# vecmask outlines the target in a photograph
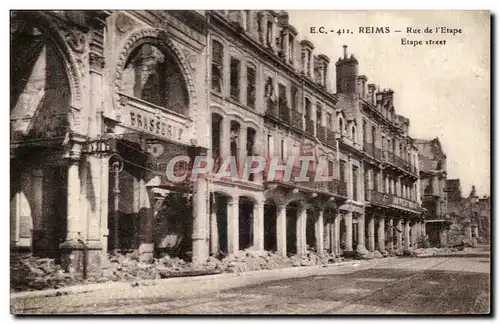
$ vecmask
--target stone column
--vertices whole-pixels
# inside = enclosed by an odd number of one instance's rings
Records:
[[[322,230],[323,232],[324,242],[324,249],[331,251],[332,251],[332,247],[330,239],[331,220],[330,215],[327,215],[326,222],[324,222],[324,225]]]
[[[80,198],[80,193],[81,187],[79,172],[79,158],[73,158],[68,160],[67,187],[67,226],[66,239],[59,247],[61,251],[61,263],[63,268],[67,270],[72,269],[79,274],[85,272],[84,253],[85,246],[82,239],[81,234],[82,229],[81,225],[86,223],[86,215],[81,213]]]
[[[208,195],[207,188],[207,179],[199,177],[194,184],[195,188],[193,198],[193,227],[192,232],[193,258],[192,256],[193,263],[198,264],[204,263],[208,257],[207,230],[206,226],[208,222],[207,200]]]
[[[372,215],[369,217],[368,224],[368,250],[371,252],[375,251],[375,217],[376,216]]]
[[[277,220],[276,224],[277,244],[277,251],[280,256],[285,257],[286,257],[287,253],[286,242],[286,205],[284,204],[279,204],[275,207],[277,207]]]
[[[228,253],[233,254],[239,251],[239,197],[232,197],[228,199],[227,212],[227,219]]]
[[[348,211],[350,212],[345,213],[344,216],[345,223],[346,229],[346,251],[353,251],[352,236],[352,229],[353,231],[352,224],[352,212]]]
[[[359,214],[358,219],[357,217],[358,231],[358,244],[356,248],[356,250],[361,252],[366,251],[365,242],[365,214]]]
[[[319,209],[318,212],[318,216],[316,220],[316,247],[318,254],[323,254],[324,248],[324,237],[323,239],[324,231],[324,224],[323,216],[324,212],[323,209]]]
[[[393,226],[394,226],[393,222],[393,218],[389,218],[388,221],[388,233],[389,239],[388,250],[392,252],[394,251],[394,243],[393,245],[394,237],[394,231]]]
[[[333,223],[333,230],[331,231],[333,236],[332,239],[334,246],[334,251],[336,255],[339,255],[340,253],[340,219],[341,215],[337,212],[334,218]]]
[[[152,207],[154,204],[154,198],[150,188],[145,185],[144,172],[139,180],[139,191],[138,195],[139,203],[139,210],[138,215],[140,223],[139,234],[139,255],[140,261],[149,262],[153,260],[154,254],[154,233],[155,225],[154,212]],[[193,222],[193,235],[194,231],[195,222]],[[193,203],[193,213],[196,208]],[[206,224],[203,228],[206,230]],[[194,240],[194,234],[192,238]]]
[[[402,220],[399,218],[396,223],[396,227],[398,230],[396,234],[397,244],[396,245],[397,250],[403,250],[403,244],[402,240],[403,236],[403,229]]]
[[[247,153],[246,149],[247,139],[247,128],[243,125],[241,125],[240,128],[239,134],[238,149],[239,147],[238,154],[238,175],[242,175],[246,163]]]
[[[211,203],[212,208],[210,212],[210,251],[212,254],[216,253],[219,249],[219,240],[218,225],[217,212],[217,208],[216,203]]]
[[[410,221],[408,220],[406,220],[404,226],[404,250],[409,250],[410,246]]]
[[[253,215],[253,246],[255,250],[262,251],[264,250],[264,202],[257,202],[254,204]]]
[[[384,252],[385,250],[385,218],[384,216],[380,216],[379,220],[378,235],[378,248],[380,252]]]
[[[299,204],[299,206],[297,210],[296,227],[296,244],[297,254],[300,255],[304,254],[306,251],[306,229],[307,213],[307,209],[303,206]]]

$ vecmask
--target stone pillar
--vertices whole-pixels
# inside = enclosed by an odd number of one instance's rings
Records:
[[[352,212],[348,211],[350,212],[345,213],[344,216],[345,223],[346,229],[346,251],[353,251],[352,240],[353,242],[352,233],[352,229],[353,231],[352,224]]]
[[[356,250],[361,252],[366,251],[365,242],[365,214],[359,214],[358,219],[357,217],[358,231],[358,244],[356,248]]]
[[[385,218],[384,216],[380,216],[379,220],[378,233],[378,248],[380,252],[384,252],[385,250]]]
[[[330,239],[331,233],[330,235],[331,225],[331,220],[329,215],[327,215],[326,221],[324,224],[322,231],[323,231],[324,242],[324,249],[331,251],[333,251]]]
[[[216,253],[219,249],[219,237],[218,228],[217,211],[217,207],[215,203],[212,203],[212,208],[210,212],[210,251],[212,254]]]
[[[238,154],[238,158],[239,162],[238,169],[240,175],[241,175],[246,163],[247,153],[246,146],[247,148],[247,128],[243,125],[241,125],[240,128],[239,134],[238,149],[239,147]],[[239,91],[242,92],[244,91]]]
[[[394,243],[393,245],[394,239],[394,231],[393,227],[394,225],[393,220],[394,219],[390,218],[388,220],[388,235],[389,239],[388,250],[392,252],[394,251]]]
[[[85,244],[84,246],[81,235],[81,224],[85,224],[86,219],[82,218],[87,215],[81,215],[80,200],[80,191],[79,160],[77,159],[70,159],[68,162],[67,197],[67,226],[66,239],[59,247],[61,251],[61,263],[63,268],[72,271],[79,273],[85,272],[84,255]]]
[[[266,36],[267,32],[266,23],[267,21],[266,16],[264,13],[260,13],[259,16],[260,34],[259,33],[260,42],[265,46],[267,46],[266,41]]]
[[[303,206],[299,204],[299,206],[297,210],[296,225],[296,244],[297,254],[300,255],[304,254],[306,251],[306,229],[307,213],[307,209]]]
[[[396,227],[398,230],[396,233],[396,246],[397,250],[403,250],[403,244],[402,240],[403,236],[403,229],[402,220],[399,218],[396,223]]]
[[[199,264],[203,263],[207,260],[208,256],[207,231],[208,216],[207,205],[208,192],[207,191],[207,179],[199,177],[194,183],[195,188],[193,198],[193,219],[192,242],[193,254],[192,259],[194,264]]]
[[[409,250],[410,248],[410,221],[408,220],[406,220],[404,226],[404,250]]]
[[[277,251],[280,256],[285,257],[286,257],[287,253],[286,242],[286,205],[282,204],[279,204],[275,207],[277,207],[277,220],[276,224],[277,244]]]
[[[233,254],[239,251],[239,197],[232,197],[228,199],[227,212],[227,231],[228,253]]]
[[[375,217],[376,216],[372,215],[369,217],[368,224],[368,250],[371,252],[375,251]]]
[[[253,215],[253,246],[255,250],[262,251],[264,250],[264,202],[258,202],[254,204]]]
[[[340,253],[340,218],[341,216],[338,212],[334,217],[332,234],[333,235],[332,240],[334,244],[334,251],[336,255],[339,255]]]
[[[426,220],[422,219],[421,224],[421,230],[423,237],[426,237],[427,236],[426,231],[426,226],[425,221]]]
[[[154,205],[154,199],[150,188],[147,187],[143,175],[139,181],[139,211],[140,231],[139,257],[141,261],[146,262],[152,261],[154,256],[154,233],[155,223],[154,214],[152,206]],[[195,209],[193,205],[193,211]]]
[[[323,223],[324,223],[323,217],[324,212],[323,209],[319,209],[318,212],[318,216],[315,223],[316,227],[316,245],[317,253],[319,254],[323,254],[324,248],[324,237],[323,239],[324,231],[324,227]]]

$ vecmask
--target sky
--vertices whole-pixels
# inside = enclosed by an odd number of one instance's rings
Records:
[[[347,45],[349,55],[353,53],[359,62],[359,75],[367,75],[368,83],[376,83],[382,89],[393,88],[396,113],[408,117],[410,121],[410,134],[413,138],[430,139],[438,137],[447,157],[447,179],[461,179],[462,195],[468,195],[473,184],[479,196],[490,194],[490,46],[489,13],[476,11],[321,11],[291,10],[289,23],[297,29],[299,38],[311,41],[315,45],[314,54],[325,54],[331,59],[330,74],[331,83],[335,88],[335,69],[334,64],[343,53],[342,45]],[[353,34],[310,34],[311,26],[324,26],[326,30],[349,29]],[[386,26],[392,30],[389,34],[359,34],[359,27]],[[451,34],[435,34],[435,27],[445,27],[453,29],[461,29],[461,33]],[[402,37],[414,41],[422,40],[424,44],[416,47],[401,44]],[[425,40],[446,40],[446,45],[425,45]],[[421,28],[421,34],[406,34],[406,27]],[[422,33],[426,27],[434,28],[432,34]],[[393,30],[403,30],[399,34]]]

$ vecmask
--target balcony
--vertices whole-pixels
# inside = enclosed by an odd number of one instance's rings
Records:
[[[365,189],[365,200],[378,205],[388,207],[393,204],[394,198],[394,196],[390,194],[383,193],[373,190],[369,189]]]
[[[326,129],[325,127],[320,125],[321,124],[317,124],[316,128],[317,130],[317,135],[316,135],[318,139],[319,140],[323,143],[327,144],[327,134]]]
[[[327,129],[327,145],[331,146],[332,147],[336,147],[336,132],[333,131],[329,129]]]
[[[305,131],[307,134],[314,135],[314,121],[306,118],[305,121]]]
[[[344,135],[342,136],[341,137],[341,141],[345,144],[349,146],[358,150],[361,150],[361,148],[359,144],[355,142],[350,138]]]
[[[374,157],[374,152],[375,148],[373,144],[373,143],[364,142],[363,145],[363,149],[368,156]]]
[[[300,112],[292,110],[291,113],[291,117],[292,115],[291,121],[292,127],[302,131],[303,129],[303,116]]]
[[[267,103],[266,115],[274,118],[278,120],[279,120],[279,114],[278,105],[274,102],[270,100],[268,100]]]
[[[281,121],[287,124],[290,124],[291,120],[290,115],[290,110],[286,104],[282,103],[281,103],[277,106],[279,106],[279,117]]]
[[[291,175],[289,179],[284,178],[285,171],[277,171],[274,179],[264,179],[269,183],[278,183],[283,185],[297,188],[301,188],[310,191],[319,192],[324,194],[347,198],[347,183],[343,181],[336,179],[329,181],[315,181],[316,173],[315,171],[307,171],[306,175],[308,179],[296,180],[299,176],[301,172],[301,168],[295,165],[292,169]],[[268,174],[267,169],[264,173],[266,177]]]
[[[389,163],[398,168],[412,174],[417,175],[416,167],[412,165],[407,161],[400,157],[389,151],[383,151],[383,160],[388,163]]]
[[[418,210],[419,208],[417,202],[404,198],[398,196],[394,196],[393,206],[394,205],[398,207],[401,207],[414,210]]]

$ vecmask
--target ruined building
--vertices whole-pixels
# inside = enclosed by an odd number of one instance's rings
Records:
[[[277,252],[282,255],[303,254],[308,248],[337,255],[378,250],[383,253],[413,248],[425,234],[420,198],[420,176],[427,172],[417,150],[419,144],[408,135],[409,120],[395,112],[393,90],[381,90],[358,73],[358,60],[344,48],[344,55],[333,63],[327,55],[315,51],[314,44],[301,38],[283,11],[225,10],[219,11],[81,11],[13,12],[11,26],[11,249],[60,258],[65,265],[92,270],[105,266],[109,252],[120,253],[135,251],[146,261],[161,253],[180,255],[201,264],[210,254],[231,254],[243,249]],[[310,158],[309,181],[288,181],[280,176],[269,178],[266,172],[236,179],[201,177],[195,181],[173,182],[164,177],[166,165],[173,157],[206,155],[219,162],[233,156],[239,172],[247,155],[283,161],[300,156]],[[319,167],[333,180],[315,183],[313,176]],[[181,174],[189,168],[188,162],[179,163],[175,171]],[[301,170],[298,165],[291,170],[294,177]]]
[[[425,210],[424,214],[425,216],[426,230],[431,246],[448,246],[448,231],[451,224],[448,213],[448,195],[446,191],[447,186],[446,155],[438,138],[430,140],[417,139],[415,143],[419,151],[420,163],[420,186],[422,205]]]

